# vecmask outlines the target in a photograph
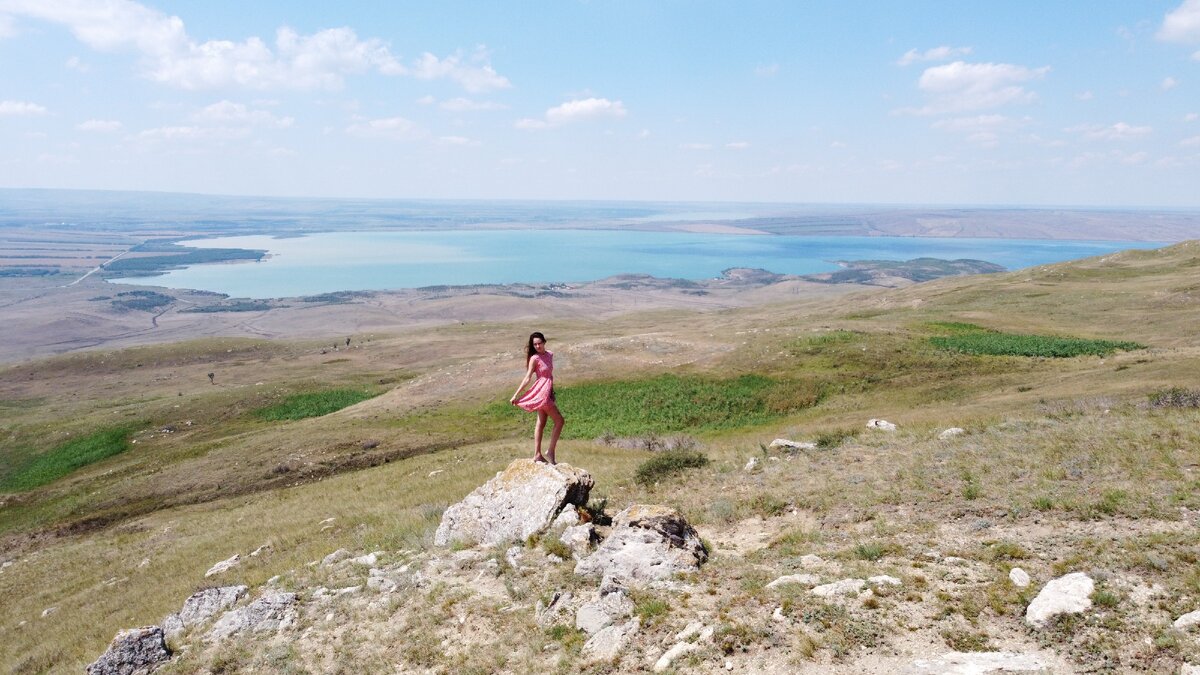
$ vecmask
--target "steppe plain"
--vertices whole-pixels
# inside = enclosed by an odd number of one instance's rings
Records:
[[[48,482],[0,495],[0,660],[11,672],[76,672],[101,653],[117,629],[156,623],[201,587],[245,582],[255,592],[271,583],[298,593],[303,611],[293,630],[208,643],[198,633],[176,641],[177,656],[162,672],[645,672],[693,620],[716,628],[716,637],[671,666],[683,672],[898,672],[950,652],[1003,651],[1036,655],[1046,672],[1173,672],[1200,661],[1200,636],[1171,622],[1200,608],[1200,412],[1187,396],[1200,380],[1200,244],[1187,243],[999,274],[949,278],[891,289],[785,280],[724,280],[697,296],[663,279],[616,279],[582,289],[519,287],[352,296],[314,306],[219,314],[120,312],[90,298],[119,291],[90,278],[4,280],[4,368],[0,373],[5,479],[71,439],[116,426],[129,429],[124,451]],[[771,416],[748,425],[734,418],[683,429],[653,418],[641,433],[599,438],[567,435],[559,457],[593,473],[597,508],[611,512],[635,502],[678,507],[708,542],[713,556],[683,591],[648,591],[634,598],[645,627],[618,660],[588,663],[573,626],[538,626],[533,606],[554,590],[580,589],[581,581],[532,541],[529,566],[440,571],[433,586],[410,585],[385,598],[364,591],[324,600],[317,589],[362,585],[367,570],[309,565],[334,551],[382,552],[380,566],[411,564],[432,574],[447,555],[429,541],[441,511],[528,450],[526,421],[497,410],[521,376],[520,342],[533,323],[551,337],[565,397],[586,386],[638,387],[668,375],[717,384],[748,375],[769,382]],[[1133,341],[1142,348],[1069,358],[970,355],[938,349],[929,339],[967,324],[1001,332]],[[1037,587],[1071,571],[1085,571],[1099,582],[1092,609],[1037,631],[1022,615]],[[886,573],[903,581],[897,590],[833,603],[765,584],[803,568],[803,556],[819,555],[822,581]],[[686,435],[710,463],[648,485],[633,480],[656,437]],[[354,388],[372,397],[328,415],[290,421],[267,421],[255,413],[301,393]],[[621,424],[622,400],[606,410],[567,409],[568,424]],[[818,449],[791,453],[763,449],[776,436],[818,442]],[[204,571],[236,552],[245,562],[214,581]],[[1007,578],[1015,565],[1034,577],[1032,589],[1016,589]],[[864,430],[869,417],[897,423],[894,433]],[[180,292],[171,307],[206,300]],[[87,255],[117,255],[128,241]],[[952,425],[966,432],[948,440],[938,434]]]

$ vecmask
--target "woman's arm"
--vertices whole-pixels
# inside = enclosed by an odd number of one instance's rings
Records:
[[[534,365],[533,356],[530,356],[528,362],[528,367],[525,375],[514,394],[510,399],[510,403],[515,403],[525,386],[531,382],[534,377]]]

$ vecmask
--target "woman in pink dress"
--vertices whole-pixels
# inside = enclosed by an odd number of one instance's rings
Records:
[[[544,348],[546,340],[542,332],[534,332],[529,337],[526,349],[527,361],[527,372],[509,402],[525,410],[537,413],[534,435],[535,454],[534,461],[555,464],[555,449],[564,424],[563,418],[556,405],[553,387],[553,354]],[[543,433],[548,417],[555,421],[548,451],[544,457],[541,449]],[[532,385],[522,396],[522,389],[532,381]]]

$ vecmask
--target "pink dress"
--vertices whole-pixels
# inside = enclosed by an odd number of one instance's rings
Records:
[[[554,404],[553,379],[553,354],[547,351],[543,354],[535,354],[531,357],[534,367],[534,371],[537,377],[532,387],[520,398],[516,402],[517,406],[527,411],[545,410]]]

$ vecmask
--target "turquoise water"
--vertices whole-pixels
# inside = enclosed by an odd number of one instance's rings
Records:
[[[195,265],[158,276],[118,280],[130,283],[212,291],[245,298],[295,297],[344,290],[381,290],[446,285],[591,281],[622,273],[643,273],[661,277],[708,279],[731,267],[761,268],[777,273],[804,274],[836,270],[838,260],[905,260],[918,257],[981,259],[1013,269],[1092,256],[1129,248],[1154,248],[1162,244],[1147,242],[1080,241],[946,238],[760,236],[605,230],[460,230],[456,231],[353,232],[320,233],[298,238],[243,236],[180,242],[195,247],[266,249],[270,256],[261,262]]]

